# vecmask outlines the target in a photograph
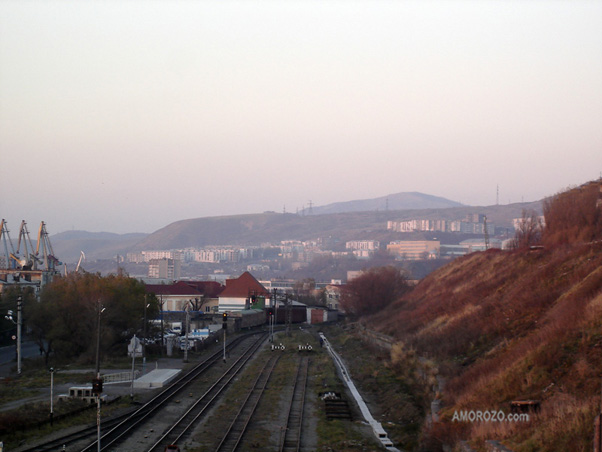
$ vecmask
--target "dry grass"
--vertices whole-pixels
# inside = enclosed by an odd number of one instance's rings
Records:
[[[443,394],[448,417],[456,409],[508,409],[511,400],[528,398],[542,400],[542,410],[535,421],[522,425],[434,426],[429,432],[443,442],[453,443],[459,439],[503,439],[517,450],[543,450],[548,451],[581,450],[591,443],[596,406],[600,403],[600,376],[602,372],[602,244],[582,244],[535,252],[522,251],[474,254],[455,261],[426,278],[411,293],[371,319],[370,326],[395,337],[418,355],[433,358],[448,382]]]

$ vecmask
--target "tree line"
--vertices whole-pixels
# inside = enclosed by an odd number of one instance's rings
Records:
[[[125,353],[127,344],[134,334],[141,335],[144,331],[144,315],[146,305],[146,320],[156,318],[159,313],[159,304],[155,297],[146,294],[144,283],[124,275],[111,275],[104,277],[97,274],[85,273],[72,273],[66,276],[57,277],[41,291],[38,301],[30,289],[11,288],[2,293],[1,306],[16,306],[18,296],[22,298],[23,314],[23,332],[38,345],[47,365],[51,356],[62,362],[71,360],[83,363],[93,363],[96,358],[96,344],[99,336],[101,353]]]

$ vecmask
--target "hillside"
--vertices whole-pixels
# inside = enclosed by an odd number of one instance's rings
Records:
[[[479,445],[485,440],[501,440],[514,451],[591,451],[594,420],[600,406],[602,363],[602,203],[600,184],[595,183],[558,195],[543,206],[548,226],[543,233],[544,249],[525,249],[506,252],[494,250],[472,254],[455,260],[427,276],[407,296],[366,320],[370,327],[393,337],[432,362],[438,369],[440,380],[446,382],[440,396],[443,402],[442,419],[426,430],[425,437],[434,451],[441,447],[441,442],[452,444],[461,439],[469,439]],[[453,422],[454,413],[463,410],[501,410],[508,415],[512,400],[541,400],[541,412],[532,415],[531,423]]]
[[[387,221],[417,218],[432,219],[460,219],[471,213],[483,213],[496,225],[512,228],[511,222],[513,218],[520,218],[523,209],[533,209],[541,212],[541,202],[481,207],[457,207],[441,209],[425,209],[353,212],[317,215],[304,215],[270,213],[190,219],[175,222],[151,234],[136,244],[135,250],[154,249],[171,249],[212,245],[257,245],[268,242],[273,243],[283,240],[305,240],[329,237],[335,241],[366,239],[385,240],[391,236],[387,229]]]
[[[56,254],[62,262],[75,263],[83,250],[88,260],[107,259],[133,251],[175,249],[213,245],[259,245],[263,243],[276,243],[282,240],[304,240],[327,238],[333,243],[361,239],[369,239],[387,242],[399,237],[386,229],[388,220],[423,219],[438,219],[455,220],[464,218],[468,214],[479,213],[486,214],[490,223],[512,229],[511,219],[520,217],[523,209],[542,212],[542,201],[504,205],[484,206],[465,206],[443,198],[416,192],[394,194],[377,198],[335,203],[324,206],[314,206],[310,215],[307,210],[299,214],[282,214],[271,212],[255,214],[186,219],[173,222],[151,234],[133,234],[94,233],[83,231],[68,231],[50,236]]]

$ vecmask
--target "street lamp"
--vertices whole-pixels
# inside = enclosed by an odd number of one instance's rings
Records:
[[[187,303],[186,301],[185,310],[186,314],[185,323],[185,327],[186,331],[185,335],[184,358],[183,362],[188,364],[188,355],[189,341],[188,337],[189,337],[190,314],[191,301],[190,299]]]
[[[49,370],[51,375],[50,395],[50,421],[51,427],[53,424],[53,380],[54,371],[55,371],[53,367],[52,366]]]
[[[150,307],[150,303],[146,303],[145,299],[144,314],[143,336],[142,345],[143,369],[143,373],[144,375],[146,364],[146,355],[145,351],[147,338],[147,308]]]
[[[102,312],[104,312],[106,308],[101,306],[101,300],[99,299],[97,303],[97,338],[96,361],[96,377],[93,381],[93,391],[96,395],[97,399],[97,451],[101,452],[101,414],[100,410],[101,404],[101,400],[100,396],[102,392],[102,380],[100,376],[100,338],[101,316]]]
[[[106,308],[101,306],[101,302],[102,301],[98,300],[97,307],[97,331],[96,364],[96,378],[100,379],[100,342],[101,320],[101,315],[105,310]]]

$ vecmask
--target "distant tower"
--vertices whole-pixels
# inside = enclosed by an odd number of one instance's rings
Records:
[[[309,200],[309,202],[308,215],[312,215],[313,211],[312,212],[312,207],[313,205],[311,200]]]
[[[389,207],[389,201],[387,196],[386,201],[386,207],[385,209],[388,213]]]
[[[286,214],[286,207],[284,204],[283,209],[283,214]]]
[[[499,205],[499,184],[497,185],[496,194],[496,205]]]
[[[487,218],[485,215],[483,218],[483,228],[485,245],[485,249],[488,250],[490,246],[489,243],[489,236],[487,226]]]

